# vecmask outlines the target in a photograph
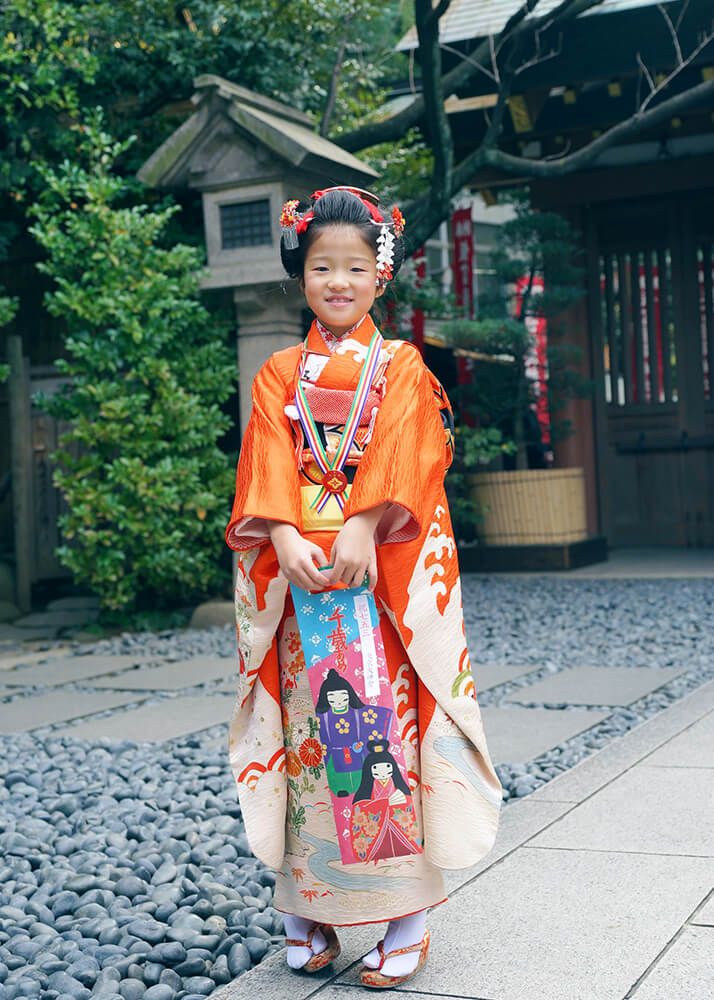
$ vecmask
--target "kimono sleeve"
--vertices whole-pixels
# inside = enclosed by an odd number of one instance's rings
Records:
[[[407,342],[396,352],[387,372],[387,388],[375,421],[373,435],[361,459],[344,512],[345,519],[386,501],[390,504],[377,525],[375,537],[378,544],[411,540],[419,535],[426,518],[432,515],[436,497],[442,489],[444,476],[450,460],[444,426],[430,373],[416,348]]]
[[[230,548],[240,551],[262,544],[269,539],[266,520],[289,522],[301,531],[300,497],[298,477],[296,471],[295,445],[288,417],[284,413],[287,388],[272,356],[256,374],[252,388],[252,411],[243,439],[236,471],[236,486],[232,514],[225,533],[225,541]]]

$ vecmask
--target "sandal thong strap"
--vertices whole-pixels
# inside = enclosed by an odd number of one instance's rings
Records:
[[[316,923],[309,929],[307,939],[303,940],[299,939],[286,939],[286,946],[291,947],[306,947],[312,949],[312,942],[315,932],[322,926]]]
[[[412,945],[397,949],[393,949],[388,952],[384,952],[384,940],[380,940],[376,946],[380,956],[380,961],[379,965],[375,971],[380,971],[387,960],[395,956],[402,955],[423,950],[426,934],[419,942]]]
[[[327,925],[320,923],[314,923],[310,929],[306,940],[296,939],[286,939],[286,946],[291,947],[306,947],[312,949],[312,943],[314,935],[317,930],[321,930],[326,938],[327,936]]]

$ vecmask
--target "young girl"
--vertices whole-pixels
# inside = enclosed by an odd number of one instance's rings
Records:
[[[229,733],[229,752],[249,841],[255,856],[276,870],[275,907],[284,913],[289,967],[313,972],[340,953],[334,926],[389,922],[385,935],[364,958],[361,979],[365,986],[391,988],[414,976],[428,953],[427,909],[446,900],[441,869],[469,868],[491,850],[496,837],[502,790],[489,756],[466,645],[457,554],[442,480],[452,458],[452,410],[444,391],[411,343],[382,339],[368,311],[404,260],[403,217],[396,207],[385,220],[375,195],[353,188],[339,187],[313,193],[310,204],[287,201],[282,214],[281,258],[289,276],[296,278],[315,317],[304,342],[274,353],[257,373],[252,387],[253,408],[238,463],[234,504],[225,542],[239,554],[235,594],[240,686]],[[311,592],[358,586],[367,578],[377,606],[394,707],[383,720],[374,709],[376,742],[366,754],[363,741],[324,744],[328,712],[346,714],[333,728],[346,734],[350,712],[370,709],[348,684],[328,683],[319,714],[310,689],[289,583]],[[345,864],[338,840],[335,810],[344,802],[343,836],[354,836],[355,861]],[[342,799],[331,795],[327,770],[343,782]]]

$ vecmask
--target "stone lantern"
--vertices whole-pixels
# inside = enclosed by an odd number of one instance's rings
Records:
[[[139,179],[150,186],[173,190],[189,188],[201,191],[209,271],[202,284],[205,289],[232,289],[237,313],[240,417],[241,432],[246,427],[251,405],[250,386],[258,369],[272,352],[294,343],[303,336],[302,316],[303,300],[295,282],[287,280],[279,259],[279,214],[284,201],[292,197],[306,198],[315,189],[340,184],[369,187],[378,175],[371,167],[313,131],[310,117],[286,105],[257,94],[217,76],[205,75],[195,78],[194,112],[152,155],[138,171]]]

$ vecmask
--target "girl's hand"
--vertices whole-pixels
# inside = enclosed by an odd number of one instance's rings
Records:
[[[331,550],[330,561],[333,565],[329,581],[332,586],[340,580],[349,587],[361,586],[366,572],[369,577],[369,591],[373,592],[377,582],[377,564],[374,534],[377,523],[389,504],[385,503],[348,518],[336,537]]]
[[[328,573],[319,571],[315,563],[324,564],[326,561],[324,552],[318,545],[303,538],[294,526],[284,522],[268,521],[268,529],[279,563],[280,571],[287,580],[305,590],[323,590],[328,584]]]

